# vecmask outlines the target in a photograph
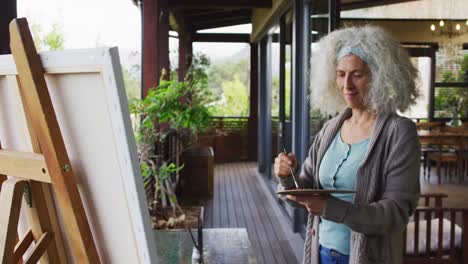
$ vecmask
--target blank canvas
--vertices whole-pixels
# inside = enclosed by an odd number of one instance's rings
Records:
[[[99,48],[86,50],[75,50],[41,53],[40,56],[45,73],[46,80],[58,121],[93,235],[102,263],[157,263],[156,249],[147,208],[144,189],[137,158],[137,149],[133,135],[117,48]],[[1,55],[0,60],[0,141],[3,148],[27,151],[32,150],[16,78],[17,72],[12,55]],[[65,247],[69,260],[73,260],[70,249],[66,242]],[[22,222],[26,221],[26,217],[22,217]],[[66,241],[66,232],[62,232]]]

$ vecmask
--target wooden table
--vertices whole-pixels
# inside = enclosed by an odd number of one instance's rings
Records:
[[[453,138],[462,137],[466,138],[468,137],[468,133],[467,132],[461,133],[446,132],[436,131],[432,131],[422,130],[417,132],[420,140],[430,141],[431,140],[435,140],[440,137],[447,138]]]
[[[250,264],[256,263],[253,249],[249,240],[247,232],[245,228],[214,228],[203,230],[203,240],[205,251],[205,259],[204,263],[208,264],[223,263],[237,263],[242,264],[246,263]],[[192,263],[192,255],[194,246],[192,240],[188,231],[183,229],[175,230],[156,230],[154,233],[156,244],[158,257],[161,263],[178,263],[183,264],[188,263]],[[197,241],[197,230],[191,231]]]
[[[429,152],[436,152],[440,153],[437,161],[436,174],[438,177],[438,183],[441,184],[440,169],[440,165],[442,162],[457,162],[458,169],[457,167],[460,184],[464,178],[464,173],[462,169],[463,165],[465,161],[463,155],[464,150],[466,149],[468,137],[468,133],[466,130],[458,132],[440,131],[435,130],[435,131],[420,130],[418,133],[419,140],[422,146],[421,150],[423,154],[424,158],[423,167],[423,174],[426,175],[426,171],[428,155]],[[439,151],[443,149],[445,146],[449,146],[456,151],[451,154],[457,154],[456,160],[451,156],[447,156],[443,155]],[[447,174],[447,167],[446,172]],[[428,175],[429,178],[429,172]]]

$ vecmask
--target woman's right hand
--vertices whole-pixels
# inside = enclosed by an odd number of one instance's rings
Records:
[[[274,167],[274,171],[277,176],[281,178],[289,177],[291,174],[291,169],[295,172],[296,172],[298,164],[295,156],[292,152],[287,155],[284,153],[279,153],[279,154],[275,159]]]

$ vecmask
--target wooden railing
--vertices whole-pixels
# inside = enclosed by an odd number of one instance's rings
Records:
[[[205,134],[213,133],[214,132],[228,134],[236,134],[247,135],[248,126],[248,122],[249,118],[247,117],[237,117],[233,116],[231,117],[211,117],[210,122],[209,128]]]
[[[462,263],[468,263],[468,208],[450,208],[443,206],[443,200],[449,196],[442,193],[430,193],[426,194],[422,194],[423,206],[418,206],[415,211],[411,221],[404,232],[403,239],[404,248],[403,252],[405,264],[419,264]]]
[[[209,146],[213,147],[215,162],[218,163],[247,160],[248,158],[248,148],[249,144],[248,139],[248,117],[211,117],[211,121],[208,129],[199,135],[199,144],[203,146]],[[252,143],[256,145],[256,142]]]

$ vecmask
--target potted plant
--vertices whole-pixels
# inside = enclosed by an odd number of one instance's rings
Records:
[[[155,90],[150,90],[146,98],[142,100],[137,99],[130,102],[130,111],[133,116],[133,120],[137,120],[140,122],[134,122],[133,128],[138,150],[138,155],[141,171],[145,185],[145,189],[149,188],[153,197],[147,197],[150,214],[153,218],[153,228],[171,227],[185,220],[185,214],[179,205],[173,188],[174,184],[172,175],[182,169],[173,162],[169,163],[164,159],[164,155],[158,152],[158,145],[164,144],[164,139],[163,134],[159,132],[155,125],[156,116],[159,109],[158,105],[154,105]]]
[[[178,180],[179,171],[185,166],[178,162],[182,151],[189,148],[196,141],[198,132],[207,126],[209,122],[209,114],[206,106],[209,96],[206,87],[206,78],[200,78],[200,72],[194,67],[183,81],[161,78],[158,88],[150,89],[145,99],[136,99],[130,102],[130,111],[135,122],[133,127],[138,149],[139,162],[146,186],[153,194],[149,202],[150,213],[153,218],[153,224],[155,228],[167,228],[176,226],[186,221],[186,214],[179,204],[175,190],[175,184]],[[177,145],[175,152],[168,155],[166,146],[169,141]]]

